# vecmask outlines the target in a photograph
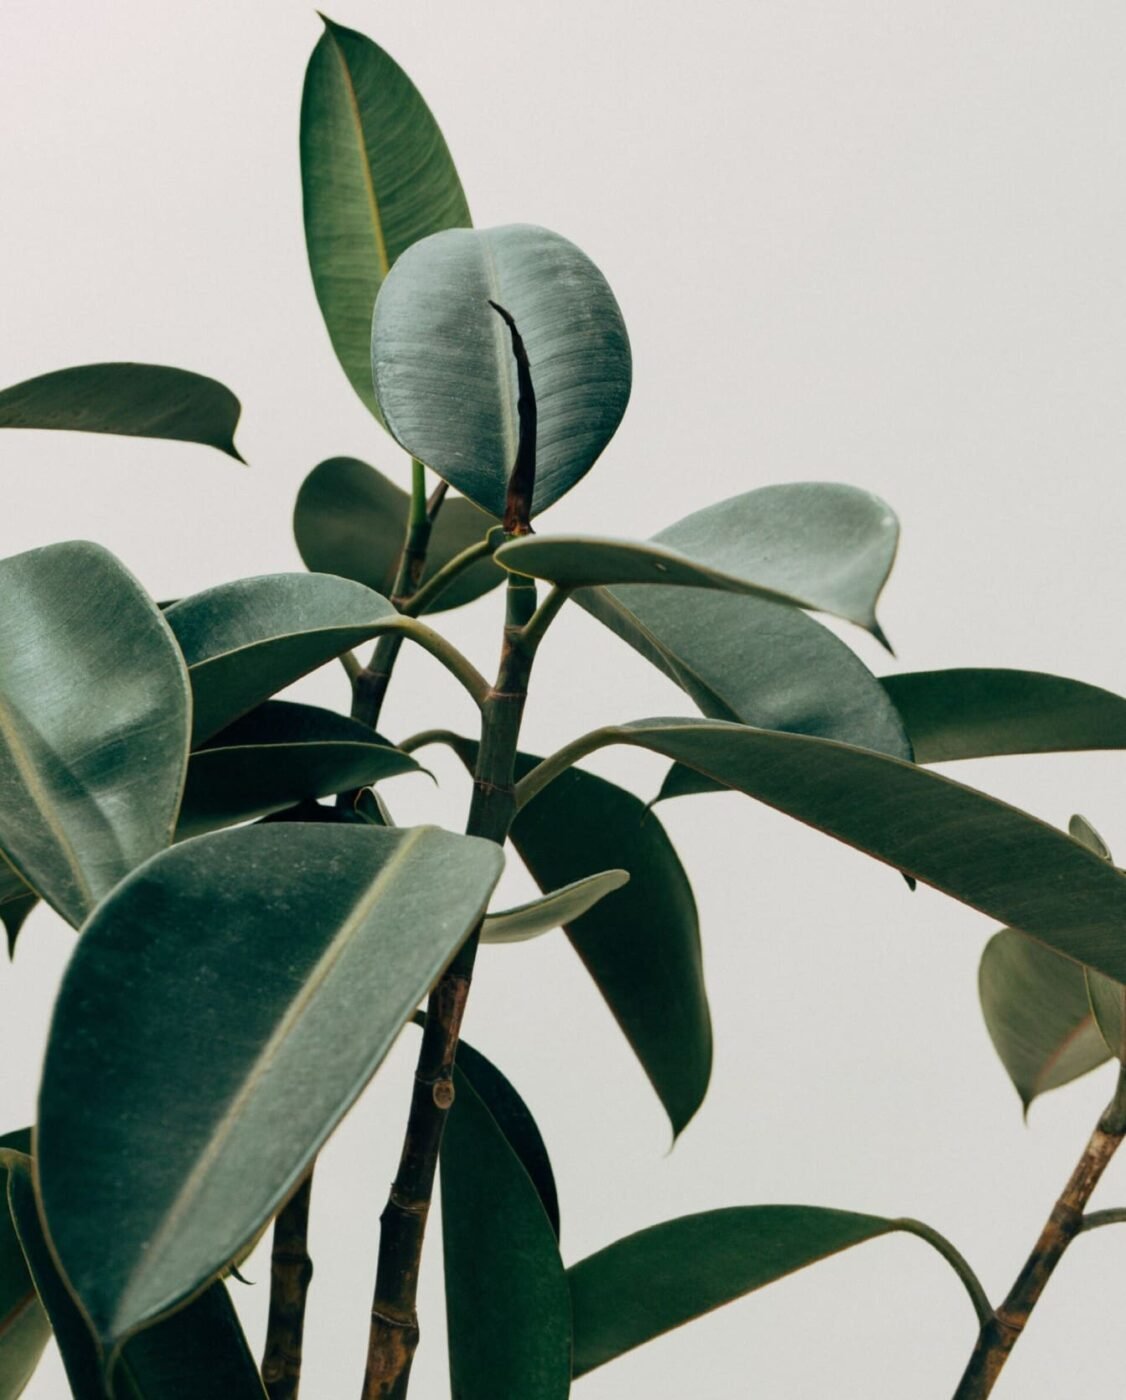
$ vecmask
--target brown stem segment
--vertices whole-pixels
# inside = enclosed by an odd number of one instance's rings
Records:
[[[460,950],[430,994],[402,1155],[381,1220],[381,1233],[363,1400],[404,1400],[419,1336],[416,1302],[421,1253],[445,1120],[454,1098],[452,1074],[462,1017],[471,981],[478,941],[476,930]],[[515,814],[514,784],[517,741],[533,654],[521,638],[521,623],[527,613],[528,579],[511,585],[509,615],[497,681],[486,696],[467,832],[503,845]]]
[[[1085,1207],[1104,1171],[1126,1134],[1126,1067],[1120,1073],[1116,1094],[1103,1114],[1067,1184],[1052,1211],[1033,1250],[1007,1296],[982,1327],[975,1348],[952,1400],[984,1400],[991,1392],[1032,1311],[1063,1254],[1083,1226]]]
[[[269,1400],[295,1400],[298,1394],[302,1359],[302,1343],[307,1293],[314,1269],[306,1245],[313,1174],[311,1170],[278,1215],[274,1225],[269,1316],[261,1373]]]

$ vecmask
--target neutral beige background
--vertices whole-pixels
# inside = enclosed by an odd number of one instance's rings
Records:
[[[903,550],[882,611],[905,668],[997,663],[1053,670],[1126,691],[1121,625],[1126,353],[1126,10],[1114,3],[747,3],[337,2],[334,16],[376,36],[417,79],[448,134],[478,223],[541,221],[586,247],[616,288],[633,335],[637,387],[623,428],[598,469],[541,524],[642,535],[705,503],[767,482],[830,477],[883,493],[903,518]],[[185,365],[223,379],[243,398],[245,470],[201,447],[5,433],[0,551],[81,535],[105,542],[161,597],[250,573],[299,567],[288,518],[300,479],[323,456],[352,452],[403,478],[403,460],[355,398],[330,352],[304,264],[296,138],[302,72],[320,27],[311,6],[292,0],[5,0],[0,12],[0,384],[89,359],[135,358]],[[560,1179],[567,1260],[669,1215],[726,1204],[793,1200],[925,1218],[960,1243],[994,1293],[1008,1286],[1110,1088],[1106,1071],[1035,1106],[1028,1130],[979,1020],[974,972],[988,921],[746,801],[716,796],[664,809],[698,890],[718,1045],[712,1093],[672,1155],[659,1106],[561,935],[482,956],[468,1034],[509,1072],[537,1113]],[[581,1382],[587,1397],[946,1400],[973,1339],[973,1317],[956,1279],[919,1241],[892,1238],[823,1264],[644,1349]],[[414,1045],[400,1046],[326,1152],[318,1177],[306,1389],[309,1400],[358,1394],[378,1212],[393,1165]],[[1126,1356],[1126,1233],[1108,1229],[1075,1245],[995,1394],[1007,1400],[1116,1393]],[[673,689],[584,617],[566,614],[543,652],[526,740],[541,751],[596,723],[688,709]],[[0,1088],[5,1126],[29,1119],[49,1006],[73,935],[39,912],[0,977]],[[1078,808],[1126,852],[1125,758],[1110,754],[961,765],[957,774],[1061,824]],[[472,720],[467,704],[429,659],[408,656],[386,713],[390,733]],[[424,1276],[424,1341],[412,1394],[446,1396],[437,1229]],[[460,824],[466,792],[453,763],[436,753],[440,795],[421,779],[397,782],[396,815]],[[495,599],[449,622],[457,641],[491,667],[497,621]],[[266,1260],[256,1255],[236,1296],[257,1346],[266,1302]],[[591,765],[650,795],[661,765],[617,752]],[[300,689],[325,703],[344,704],[343,674],[334,667]],[[51,1359],[27,1393],[35,1400],[65,1396],[61,1370]],[[1126,1169],[1114,1167],[1098,1200],[1126,1204]],[[889,664],[863,636],[851,635],[870,665]]]

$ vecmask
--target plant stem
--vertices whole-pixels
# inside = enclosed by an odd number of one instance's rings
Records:
[[[1115,1095],[1104,1112],[1068,1182],[1051,1213],[1032,1252],[1003,1303],[986,1319],[953,1400],[982,1400],[990,1394],[1031,1313],[1061,1257],[1083,1227],[1085,1206],[1103,1173],[1126,1134],[1126,1067],[1121,1069]]]
[[[464,944],[430,995],[401,1160],[381,1221],[381,1233],[363,1400],[404,1400],[419,1336],[416,1301],[422,1247],[446,1116],[454,1098],[452,1071],[478,944],[479,928]],[[509,582],[507,619],[497,681],[485,696],[467,833],[503,845],[516,812],[514,783],[517,743],[534,651],[523,644],[522,629],[536,598],[532,580]]]
[[[401,611],[416,618],[431,605],[462,572],[473,564],[492,555],[503,537],[498,527],[493,527],[486,538],[456,555],[437,571],[408,599],[400,603]]]
[[[274,1224],[269,1315],[261,1372],[269,1400],[295,1400],[299,1390],[304,1319],[308,1287],[313,1273],[313,1266],[308,1252],[307,1234],[313,1172],[312,1167],[293,1195],[278,1214]]]

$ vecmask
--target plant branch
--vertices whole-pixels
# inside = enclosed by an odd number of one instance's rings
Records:
[[[473,545],[456,555],[437,571],[409,598],[400,604],[400,610],[408,616],[417,617],[429,607],[461,573],[480,560],[490,557],[504,538],[498,527],[492,527],[485,539]]]
[[[488,683],[467,658],[443,636],[415,618],[399,615],[387,619],[382,628],[384,635],[381,642],[391,635],[399,644],[405,637],[433,655],[463,686],[478,706],[482,705],[489,690]],[[379,689],[380,674],[366,668],[354,680],[353,716],[374,727],[374,721],[367,718],[371,706],[375,704],[377,689],[380,706],[386,686]],[[358,708],[364,714],[357,714]]]
[[[269,1315],[261,1372],[269,1400],[295,1400],[298,1394],[302,1359],[303,1332],[307,1293],[314,1268],[308,1252],[307,1235],[313,1171],[311,1167],[309,1172],[277,1216],[274,1224]]]
[[[1103,1114],[1030,1255],[1004,1302],[986,1319],[953,1400],[980,1400],[989,1395],[1043,1290],[1070,1243],[1083,1228],[1085,1205],[1126,1133],[1126,1068],[1121,1069],[1114,1097]]]
[[[609,743],[608,729],[598,729],[577,738],[544,759],[517,783],[515,791],[516,809],[520,810],[556,778],[581,759]]]
[[[523,629],[522,640],[524,647],[534,655],[548,628],[573,592],[571,588],[561,585],[554,585]]]
[[[944,1236],[923,1222],[910,1218],[900,1217],[894,1223],[899,1230],[915,1235],[930,1244],[950,1265],[963,1283],[975,1310],[980,1326],[985,1326],[993,1314],[993,1308],[976,1274],[960,1251]]]

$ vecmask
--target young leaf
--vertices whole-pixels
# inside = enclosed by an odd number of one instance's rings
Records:
[[[302,801],[354,790],[402,773],[420,771],[417,762],[356,721],[317,707],[270,700],[221,732],[191,756],[177,830],[178,840],[286,809]]]
[[[31,887],[76,927],[129,870],[169,844],[181,795],[187,757],[190,700],[185,666],[159,610],[124,567],[100,546],[75,541],[48,546],[0,562],[0,791],[0,851]]]
[[[565,1400],[571,1389],[571,1319],[567,1283],[554,1230],[533,1183],[465,1073],[454,1068],[455,1097],[444,1132],[440,1154],[443,1245],[452,1393],[462,1400],[493,1400],[502,1395],[523,1400]]]
[[[998,1055],[1020,1097],[1025,1113],[1038,1095],[1070,1082],[1107,1061],[1109,1055],[1092,1017],[1083,970],[1078,964],[1010,928],[996,932],[983,951],[979,972],[979,995],[986,1026]]]
[[[295,538],[303,560],[310,570],[350,578],[390,597],[408,524],[410,497],[373,468],[354,458],[338,457],[323,461],[307,476],[298,493],[293,520]],[[432,528],[422,584],[456,555],[481,541],[496,521],[463,497],[446,498]],[[428,612],[452,609],[482,596],[503,581],[507,574],[488,557],[470,566],[439,594]]]
[[[1120,933],[1126,920],[1126,878],[1072,838],[1020,810],[915,765],[831,741],[705,720],[657,719],[597,730],[567,747],[519,785],[516,798],[521,805],[552,786],[551,775],[579,756],[614,742],[644,747],[687,765],[819,829],[1118,980],[1126,981],[1126,949]]]
[[[526,537],[504,544],[495,555],[497,562],[510,569],[571,587],[656,583],[733,592],[833,614],[858,624],[887,644],[874,610],[895,558],[899,524],[887,504],[868,492],[836,483],[803,483],[760,488],[698,511],[656,534],[650,542],[559,536]]]
[[[937,1235],[910,1222],[810,1206],[766,1205],[720,1209],[675,1219],[628,1236],[572,1266],[567,1272],[574,1318],[574,1372],[575,1379],[655,1337],[806,1266],[858,1244],[900,1229],[919,1234],[936,1245]],[[949,1259],[949,1245],[939,1250]]]
[[[367,825],[278,824],[250,826],[195,839],[166,851],[119,885],[87,924],[63,981],[48,1042],[38,1121],[39,1180],[47,1228],[58,1259],[102,1343],[109,1349],[192,1294],[226,1265],[278,1208],[383,1058],[398,1031],[482,914],[501,867],[501,851],[490,843],[429,828],[389,831]]]
[[[902,717],[920,764],[1007,754],[1126,748],[1126,699],[1098,687],[1055,675],[1017,670],[968,668],[885,676],[881,682]]]
[[[115,1364],[111,1388],[116,1400],[196,1400],[200,1396],[222,1396],[226,1400],[264,1400],[265,1395],[256,1365],[223,1282],[213,1283],[181,1310],[130,1339]],[[50,1320],[61,1353],[72,1395],[78,1400],[103,1400],[106,1395],[102,1356],[83,1316],[59,1274],[42,1230],[33,1187],[30,1158],[20,1159],[12,1166],[8,1188],[8,1200],[24,1252]]]
[[[372,389],[370,354],[372,314],[378,291],[395,260],[414,242],[440,230],[470,225],[469,209],[445,141],[424,99],[401,68],[372,40],[323,16],[325,28],[307,67],[301,108],[300,145],[306,243],[314,287],[335,352],[356,392],[378,418],[379,412]]]
[[[519,436],[517,377],[509,329],[492,306],[500,305],[513,317],[528,354],[538,413],[533,512],[544,511],[584,476],[615,433],[629,398],[631,370],[629,343],[620,310],[602,274],[578,247],[544,229],[523,224],[480,231],[452,230],[421,241],[402,256],[382,287],[376,306],[372,332],[372,361],[375,390],[388,429],[402,446],[484,510],[498,517],[505,514],[507,487],[516,459]]]
[[[610,870],[581,879],[534,900],[508,910],[489,914],[483,922],[480,938],[482,943],[502,944],[529,940],[551,930],[573,923],[607,895],[629,883],[629,873],[623,870]]]
[[[24,1129],[0,1136],[0,1400],[15,1400],[25,1389],[51,1336],[51,1326],[35,1289],[7,1202],[7,1180],[14,1163],[30,1152],[31,1129]]]
[[[238,400],[225,386],[210,378],[176,368],[138,363],[104,363],[73,367],[41,375],[0,391],[0,428],[69,430],[187,441],[211,446],[242,462],[232,438],[242,409]]]

